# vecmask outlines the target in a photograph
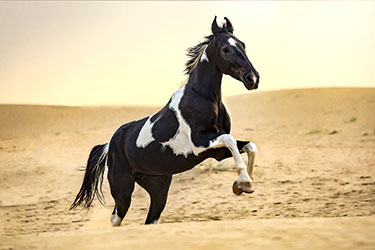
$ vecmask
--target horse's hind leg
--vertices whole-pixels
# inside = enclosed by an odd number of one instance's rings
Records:
[[[128,210],[130,206],[132,193],[133,193],[135,180],[128,168],[127,163],[114,160],[112,163],[108,158],[109,162],[108,178],[110,186],[110,190],[113,197],[115,201],[115,206],[110,218],[113,226],[120,226],[120,225]]]
[[[113,226],[120,226],[120,225],[128,210],[130,206],[132,193],[134,189],[134,182],[135,184],[134,178],[125,178],[121,180],[123,181],[115,184],[110,185],[111,189],[111,193],[115,201],[115,206],[110,218]]]
[[[115,205],[111,215],[110,218],[111,222],[113,226],[120,226],[121,222],[122,222],[122,218],[120,218],[117,214],[117,210],[116,205]]]
[[[171,183],[172,177],[171,175],[163,176],[156,176],[138,175],[136,178],[136,182],[142,187],[149,193],[151,202],[150,201],[150,206],[148,214],[146,219],[145,224],[157,224],[159,220],[161,214],[166,204],[168,193],[169,188]]]

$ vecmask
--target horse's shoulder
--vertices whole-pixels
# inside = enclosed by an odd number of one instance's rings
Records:
[[[166,106],[161,110],[157,113],[157,117],[155,119],[155,124],[154,124],[152,132],[155,139],[160,142],[164,142],[167,141],[174,136],[178,129],[179,125],[178,119],[175,112]]]

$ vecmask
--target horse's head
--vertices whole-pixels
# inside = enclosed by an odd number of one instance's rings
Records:
[[[230,21],[225,16],[225,22],[222,27],[219,27],[216,21],[216,16],[212,24],[213,42],[210,49],[216,59],[216,64],[222,73],[227,74],[240,81],[241,81],[248,90],[257,89],[259,82],[259,73],[255,69],[248,58],[246,54],[245,48],[245,44],[233,35],[233,27]]]

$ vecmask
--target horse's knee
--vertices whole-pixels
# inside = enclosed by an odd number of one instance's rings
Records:
[[[233,147],[237,145],[237,142],[232,135],[228,134],[224,134],[223,136],[222,134],[222,139],[224,143],[227,147],[230,146],[228,147]]]
[[[232,150],[236,147],[237,143],[237,142],[234,138],[234,137],[229,134],[223,134],[214,139],[209,142],[209,148],[214,148],[227,147]]]
[[[256,144],[252,142],[247,143],[243,148],[243,151],[252,155],[255,156],[257,153],[258,152]]]

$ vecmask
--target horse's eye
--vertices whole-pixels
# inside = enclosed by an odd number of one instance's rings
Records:
[[[223,50],[224,53],[229,53],[230,51],[231,50],[227,47],[226,46]]]

